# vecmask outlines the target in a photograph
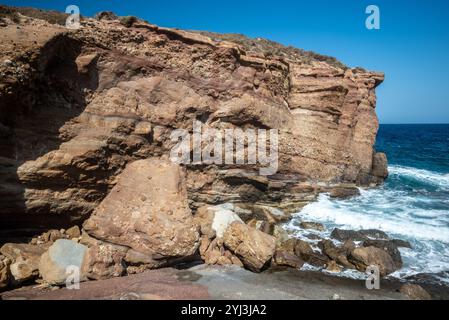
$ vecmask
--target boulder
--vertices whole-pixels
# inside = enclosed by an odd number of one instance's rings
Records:
[[[366,237],[371,240],[388,240],[391,238],[386,233],[380,230],[376,229],[365,229],[367,230],[362,230],[358,231],[359,234]]]
[[[188,205],[184,174],[184,169],[168,160],[156,159],[148,159],[136,161],[128,165],[120,176],[116,185],[105,199],[100,204],[89,219],[84,224],[84,228],[88,234],[95,238],[112,244],[129,247],[135,251],[160,261],[193,256],[197,250],[199,243],[199,236],[198,227],[195,223]]]
[[[407,296],[409,299],[414,300],[432,300],[431,296],[425,289],[420,286],[416,284],[404,284],[399,290],[399,292]]]
[[[340,199],[347,199],[356,196],[360,195],[360,192],[358,188],[354,187],[350,188],[340,187],[335,187],[337,188],[333,188],[330,192],[330,196],[331,198]]]
[[[85,280],[85,276],[82,271],[85,261],[88,248],[71,240],[61,239],[55,242],[41,257],[39,265],[39,271],[44,281],[51,285],[61,285],[65,284],[67,278],[71,272],[70,268],[78,268],[81,282]]]
[[[273,235],[274,231],[275,224],[267,221],[252,219],[246,224],[249,226],[256,229],[268,234]]]
[[[302,258],[306,261],[308,261],[309,257],[314,253],[314,251],[310,245],[310,244],[305,241],[297,239],[293,239],[289,245],[294,245],[294,251],[296,255]]]
[[[331,237],[337,240],[342,241],[350,240],[355,241],[361,241],[366,240],[366,237],[362,235],[358,232],[353,230],[345,230],[337,228],[336,228],[331,232]]]
[[[202,259],[206,264],[211,265],[229,265],[233,264],[243,268],[243,264],[240,259],[231,252],[224,247],[223,240],[220,238],[216,238],[211,241],[207,236],[203,235],[200,245],[199,250]]]
[[[68,237],[70,239],[75,239],[80,237],[81,236],[81,232],[79,227],[77,226],[73,226],[65,231],[65,233]]]
[[[46,250],[49,247],[44,245],[18,244],[8,243],[3,246],[0,250],[1,254],[7,257],[11,262],[9,268],[11,275],[11,282],[16,285],[35,278],[39,275],[39,263],[41,256]]]
[[[273,258],[274,262],[277,266],[286,266],[294,268],[299,269],[304,265],[304,261],[300,258],[294,254],[286,250],[279,249],[275,251],[274,260]]]
[[[342,272],[342,268],[338,265],[336,261],[330,260],[327,265],[326,270],[332,273],[338,273]]]
[[[274,237],[255,229],[248,227],[246,224],[236,221],[229,226],[224,234],[223,240],[226,247],[232,251],[243,263],[247,268],[258,273],[267,264],[273,256],[275,251],[276,241]]]
[[[360,272],[366,272],[367,267],[372,266],[377,266],[382,277],[392,273],[397,270],[396,264],[394,262],[391,256],[385,251],[381,249],[374,247],[360,247],[362,248],[357,248],[352,251],[348,258],[349,262],[353,263]]]
[[[126,265],[124,261],[128,250],[128,248],[123,247],[106,243],[105,242],[97,241],[96,243],[88,248],[82,267],[82,272],[88,279],[97,280],[102,280],[121,276],[125,273]]]
[[[357,241],[362,241],[371,239],[380,240],[388,240],[389,236],[384,232],[380,230],[372,229],[356,231],[352,230],[345,230],[336,228],[331,232],[331,237],[335,239],[343,242],[348,240]]]
[[[200,226],[201,234],[208,236],[211,239],[215,237],[222,238],[225,232],[229,225],[235,221],[244,223],[239,216],[231,210],[225,206],[203,206],[198,209],[194,217],[195,222]]]
[[[294,246],[294,250],[295,254],[309,264],[313,266],[320,267],[326,267],[329,260],[329,258],[323,254],[317,251],[314,251],[310,245],[310,244],[305,241],[297,239],[296,238]]]
[[[337,263],[342,266],[349,269],[355,269],[354,265],[348,261],[347,257],[350,252],[355,248],[355,244],[350,240],[344,243],[341,247],[337,247],[332,241],[328,240],[323,240],[318,243],[318,245],[324,254]]]
[[[375,153],[373,157],[372,174],[373,176],[385,179],[389,176],[388,170],[388,162],[387,157],[385,153]]]
[[[362,245],[365,247],[376,247],[385,251],[391,256],[394,262],[397,269],[401,269],[403,265],[401,254],[397,246],[393,241],[387,240],[365,240]]]
[[[304,221],[300,223],[299,226],[304,229],[311,229],[320,231],[324,231],[325,229],[323,224],[315,222],[306,222]]]
[[[398,239],[394,239],[390,241],[399,248],[405,248],[412,249],[412,246],[410,242],[405,240]]]
[[[289,239],[289,235],[285,229],[280,226],[276,225],[275,225],[273,229],[273,233],[272,235],[276,238],[276,242],[277,246],[278,246],[283,243]]]
[[[251,203],[241,202],[233,205],[233,210],[240,216],[243,221],[247,223],[253,219],[267,222],[271,224],[276,224],[280,223],[285,222],[291,219],[292,214],[277,205],[273,206]],[[246,174],[237,170],[229,170],[227,174],[227,178],[238,179],[243,179],[242,183],[246,179],[253,180],[253,182],[258,183],[264,184],[268,182],[265,177],[253,176],[246,176],[244,180],[241,176]]]
[[[11,277],[10,270],[10,266],[11,262],[7,257],[0,255],[0,291],[3,289],[7,288],[10,282]]]

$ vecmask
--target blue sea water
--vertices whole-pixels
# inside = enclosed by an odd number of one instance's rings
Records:
[[[376,150],[387,154],[389,162],[389,177],[385,184],[379,188],[362,190],[360,196],[347,200],[332,200],[326,195],[321,195],[318,201],[306,206],[298,215],[299,219],[322,222],[328,228],[325,233],[329,233],[336,227],[355,230],[373,228],[380,229],[386,232],[392,237],[410,241],[413,249],[400,249],[404,262],[404,267],[391,276],[402,278],[421,273],[438,273],[449,270],[449,125],[440,125],[381,125],[377,139]],[[300,230],[296,229],[299,237],[303,236]],[[292,223],[290,229],[295,229]],[[448,282],[449,279],[441,279]]]

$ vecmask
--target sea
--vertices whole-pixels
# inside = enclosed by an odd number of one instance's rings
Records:
[[[326,195],[321,195],[317,201],[303,208],[286,227],[300,238],[305,236],[304,231],[296,226],[295,219],[320,222],[326,226],[326,231],[316,234],[328,237],[334,228],[357,230],[364,229],[379,229],[388,233],[390,237],[410,241],[412,249],[400,248],[404,264],[403,268],[395,272],[391,277],[404,278],[421,274],[435,274],[443,282],[449,283],[449,232],[449,124],[424,125],[381,125],[377,136],[376,151],[387,153],[389,164],[389,176],[384,185],[373,189],[361,189],[361,195],[347,200],[335,200]],[[346,271],[348,276],[359,277],[355,271]]]

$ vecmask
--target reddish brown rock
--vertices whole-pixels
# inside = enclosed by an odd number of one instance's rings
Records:
[[[88,278],[94,280],[107,279],[124,275],[126,269],[125,258],[128,248],[124,248],[119,246],[113,245],[106,243],[98,242],[97,244],[88,248],[87,253],[82,265],[83,273]]]
[[[37,278],[39,274],[39,264],[41,256],[49,246],[45,245],[17,244],[9,243],[2,246],[0,250],[1,254],[8,258],[9,262],[9,266],[8,267],[11,274],[11,282],[16,285],[28,280]]]
[[[135,251],[158,260],[173,258],[188,257],[195,253],[199,244],[198,228],[195,224],[190,210],[187,203],[187,194],[184,182],[184,173],[181,167],[170,162],[156,159],[150,159],[135,162],[129,165],[120,176],[115,187],[95,211],[90,219],[84,223],[84,228],[91,236],[109,243],[131,248]]]
[[[378,267],[381,276],[385,276],[392,273],[397,270],[397,267],[391,256],[385,251],[381,249],[374,247],[364,247],[360,248],[357,248],[352,251],[349,257],[349,261],[355,265],[360,272],[366,272],[367,267],[373,266]]]
[[[257,206],[277,207],[294,212],[321,192],[329,192],[319,182],[339,184],[367,185],[381,182],[386,175],[386,159],[373,149],[378,126],[375,89],[383,80],[383,74],[359,69],[350,69],[334,59],[264,40],[253,46],[253,40],[244,37],[190,32],[159,27],[137,20],[127,29],[117,20],[85,18],[83,28],[73,30],[32,17],[20,20],[20,34],[16,24],[8,24],[0,30],[2,45],[0,61],[11,61],[0,65],[1,80],[0,95],[0,199],[0,223],[4,230],[29,230],[31,236],[52,229],[67,228],[88,218],[115,186],[117,178],[130,162],[151,157],[168,156],[173,145],[170,136],[174,129],[191,129],[194,120],[201,119],[206,128],[279,129],[279,169],[277,174],[267,177],[258,176],[259,166],[247,166],[237,169],[232,166],[187,166],[186,183],[191,207],[195,209],[201,206],[229,202],[251,203]]]
[[[11,262],[7,257],[0,255],[0,291],[6,288],[7,288],[10,283],[11,280],[10,267]]]
[[[240,222],[233,222],[227,229],[224,235],[223,239],[225,246],[231,250],[243,263],[247,268],[253,271],[258,272],[262,269],[273,256],[275,251],[275,245],[276,239],[272,236],[255,229],[253,229]]]
[[[425,289],[418,285],[414,284],[404,284],[400,289],[399,291],[410,299],[413,300],[432,300],[431,296]]]
[[[304,261],[300,258],[294,254],[288,251],[280,249],[281,250],[276,250],[274,257],[274,263],[279,266],[286,266],[294,268],[299,269],[304,265]]]
[[[47,290],[35,287],[29,287],[25,289],[12,291],[2,294],[2,299],[7,300],[110,300],[193,300],[210,299],[207,287],[179,279],[181,277],[177,275],[178,271],[167,268],[168,269],[153,270],[138,274],[125,277],[80,283],[80,290],[69,290],[65,288],[55,291]]]
[[[75,239],[80,237],[81,236],[81,232],[78,226],[73,226],[65,231],[65,234],[71,239]]]

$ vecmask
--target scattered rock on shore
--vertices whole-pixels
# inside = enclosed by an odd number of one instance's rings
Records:
[[[325,229],[323,224],[315,222],[310,222],[302,221],[304,222],[300,222],[299,226],[304,229],[309,229],[321,231],[324,231]]]
[[[372,239],[379,240],[390,240],[389,236],[384,232],[380,230],[372,229],[362,230],[358,231],[350,230],[345,230],[337,228],[331,232],[331,237],[342,242],[347,240],[358,241],[363,241]]]
[[[362,247],[354,249],[350,254],[348,258],[349,262],[353,263],[360,272],[365,272],[368,266],[377,266],[382,277],[392,273],[397,270],[397,267],[391,256],[385,251],[381,249],[372,246],[370,247]]]
[[[17,285],[26,281],[37,278],[39,274],[39,263],[41,255],[43,254],[48,247],[44,245],[39,246],[28,244],[17,244],[9,243],[2,246],[0,250],[1,254],[7,257],[11,263],[9,267],[11,275],[11,284]]]
[[[11,278],[10,272],[10,268],[9,268],[11,261],[6,257],[2,255],[0,255],[0,291],[8,286],[10,282],[10,276]]]
[[[294,246],[295,254],[299,257],[301,257],[304,261],[313,266],[325,268],[329,262],[329,258],[325,255],[317,251],[313,250],[313,249],[310,244],[305,241],[301,240],[297,239],[299,240],[296,240]]]
[[[401,254],[398,248],[394,242],[387,240],[365,240],[362,245],[365,247],[376,247],[385,251],[390,255],[393,260],[395,264],[396,269],[401,269],[403,265]]]
[[[399,289],[399,293],[400,292],[408,297],[412,300],[432,300],[431,296],[425,289],[418,285],[414,284],[405,284]]]
[[[258,230],[252,228],[240,222],[234,221],[227,229],[224,234],[223,240],[225,245],[239,257],[247,268],[258,273],[262,269],[273,256],[275,252],[276,240],[274,237]]]
[[[276,250],[274,257],[274,261],[276,265],[281,266],[286,266],[291,267],[297,269],[299,269],[304,265],[304,261],[299,257],[292,253],[285,250]]]
[[[336,187],[331,190],[330,195],[331,198],[341,199],[345,199],[360,195],[360,192],[358,188],[352,187],[353,188]]]

